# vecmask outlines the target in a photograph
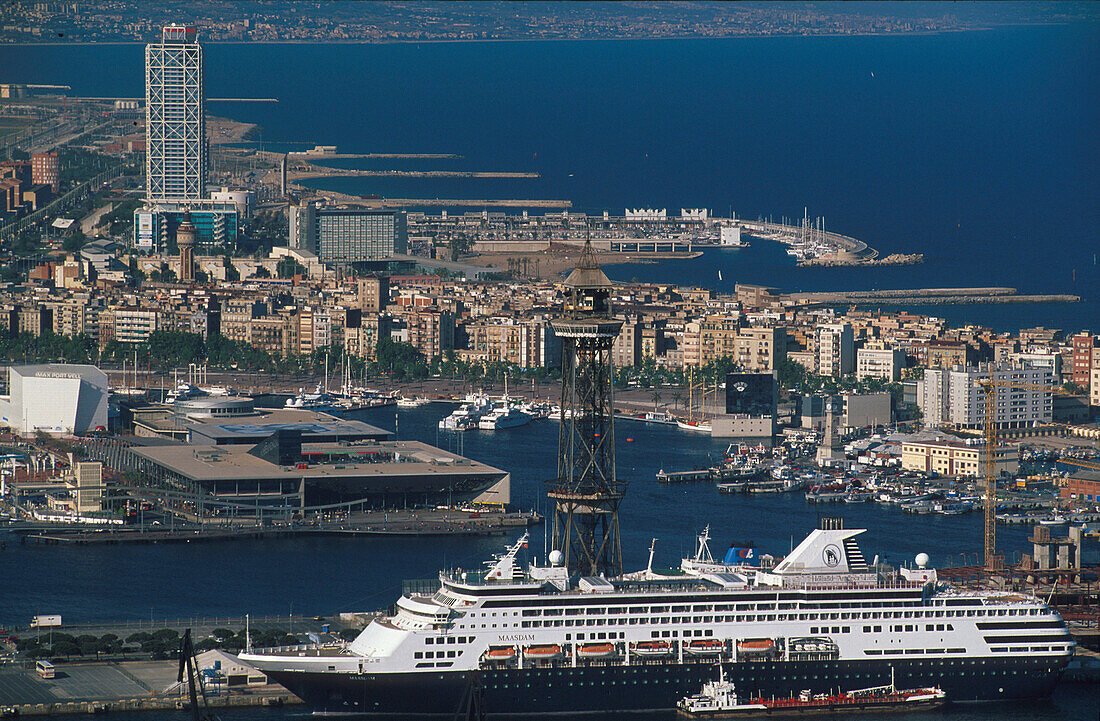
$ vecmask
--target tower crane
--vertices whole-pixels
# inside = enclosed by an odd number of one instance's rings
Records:
[[[985,408],[983,431],[986,452],[984,457],[983,472],[985,480],[984,527],[984,562],[987,570],[997,570],[1003,566],[1003,556],[996,554],[995,521],[996,499],[996,451],[998,442],[996,422],[997,389],[1025,390],[1064,395],[1075,395],[1059,386],[1043,385],[1004,379],[995,379],[991,378],[976,381],[984,393]],[[1060,462],[1092,469],[1100,470],[1100,464],[1074,459],[1061,459]]]

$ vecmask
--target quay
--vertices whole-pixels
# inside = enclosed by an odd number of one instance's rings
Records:
[[[1017,289],[1008,287],[964,287],[960,288],[936,288],[859,291],[807,292],[789,294],[789,298],[806,307],[818,307],[834,305],[861,306],[967,304],[1010,303],[1046,303],[1079,302],[1081,297],[1064,294],[1018,294]]]
[[[508,179],[530,179],[540,177],[538,173],[528,172],[493,171],[450,171],[440,170],[424,171],[402,170],[373,170],[329,168],[322,166],[311,166],[315,169],[308,171],[294,171],[288,172],[288,180],[298,180],[333,177],[375,177],[398,178],[485,178]]]
[[[0,667],[0,717],[45,716],[68,714],[99,714],[130,711],[182,710],[188,708],[186,687],[181,688],[176,684],[177,660],[86,663],[56,663],[56,677],[52,679],[39,679],[33,667],[11,666]],[[281,706],[302,703],[299,699],[281,686],[273,684],[243,689],[222,689],[217,693],[207,697],[211,707]]]
[[[10,530],[25,537],[26,541],[47,545],[93,545],[187,543],[308,536],[440,536],[501,535],[542,522],[542,518],[535,513],[466,513],[459,511],[443,512],[436,510],[354,513],[349,520],[335,523],[290,522],[264,526],[242,525],[223,527],[195,526],[191,525],[181,528],[108,529],[71,531],[60,528],[44,528],[42,523],[35,526],[13,526]]]

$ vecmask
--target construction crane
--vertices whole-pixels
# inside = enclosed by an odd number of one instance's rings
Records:
[[[998,444],[996,421],[997,389],[1024,390],[1063,395],[1075,395],[1058,386],[1043,385],[1003,379],[991,379],[980,379],[976,382],[984,391],[985,411],[983,425],[985,448],[983,475],[985,479],[984,530],[984,562],[987,570],[1000,570],[1003,566],[1003,556],[996,554],[995,520],[996,502],[996,452]],[[1063,459],[1059,462],[1100,470],[1100,465],[1074,459]]]

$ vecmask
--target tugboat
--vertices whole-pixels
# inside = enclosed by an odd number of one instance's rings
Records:
[[[946,693],[937,687],[897,690],[894,685],[892,668],[890,685],[830,694],[814,694],[808,690],[802,691],[797,697],[783,698],[754,698],[743,702],[737,694],[734,682],[726,680],[723,665],[719,664],[719,680],[705,683],[700,693],[684,697],[678,704],[678,715],[683,718],[715,719],[836,714],[841,715],[870,711],[876,712],[930,710],[943,706],[946,702]]]

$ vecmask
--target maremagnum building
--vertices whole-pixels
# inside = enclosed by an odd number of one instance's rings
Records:
[[[390,440],[390,432],[360,421],[304,409],[256,409],[250,397],[195,398],[168,406],[153,405],[128,411],[133,436],[88,440],[90,456],[121,472],[139,475],[144,491],[166,505],[193,510],[197,515],[291,517],[300,514],[389,509],[428,508],[474,502],[501,504],[510,503],[510,476],[507,472],[419,442]]]

